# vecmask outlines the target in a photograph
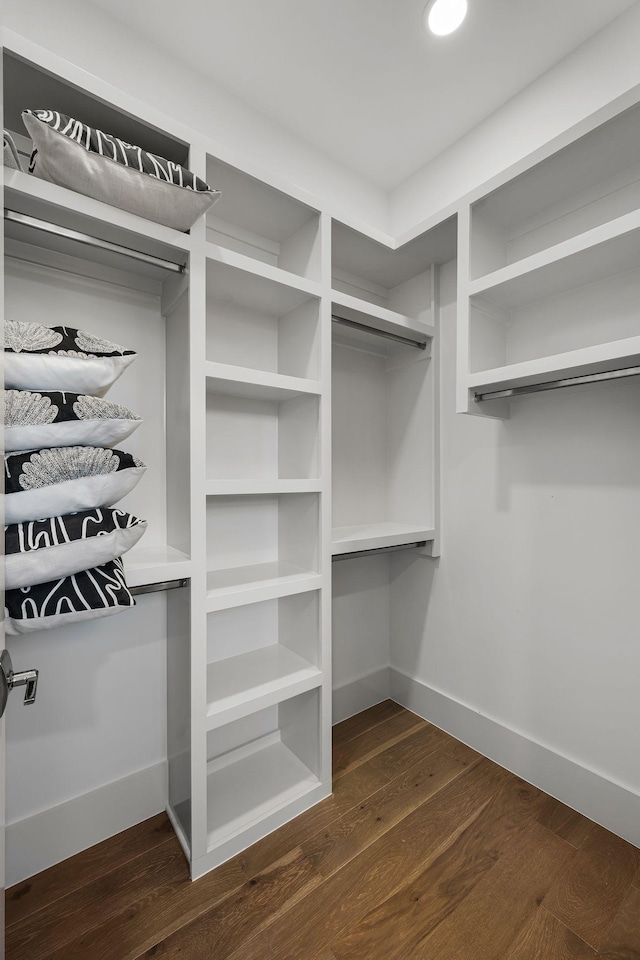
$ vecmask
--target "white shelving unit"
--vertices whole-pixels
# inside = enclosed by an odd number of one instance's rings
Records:
[[[142,415],[144,423],[125,445],[149,466],[140,484],[121,505],[149,521],[145,538],[124,560],[131,586],[186,580],[188,587],[165,592],[166,615],[169,814],[196,878],[331,792],[331,750],[329,448],[330,310],[323,273],[328,269],[328,222],[305,194],[220,159],[208,139],[144,108],[133,99],[16,37],[4,50],[6,126],[22,133],[20,109],[44,103],[189,167],[222,190],[220,202],[188,233],[179,233],[20,172],[5,171],[5,207],[19,216],[5,222],[8,315],[82,327],[139,351],[137,361],[108,394]],[[163,262],[151,264],[35,229],[23,218],[34,218],[154,257]],[[113,629],[128,630],[125,613]]]
[[[437,528],[438,413],[436,332],[437,328],[437,266],[423,261],[413,251],[395,251],[334,221],[332,310],[333,321],[332,384],[333,425],[332,436],[332,497],[333,519],[332,550],[333,556],[429,541],[432,550]]]
[[[189,586],[165,592],[167,667],[168,812],[196,879],[331,793],[331,583],[340,585],[341,573],[331,574],[331,557],[423,544],[419,556],[437,555],[439,547],[439,425],[437,264],[452,257],[453,222],[410,240],[401,247],[330,218],[309,195],[269,174],[237,164],[204,136],[145,108],[132,98],[17,37],[4,49],[6,126],[17,129],[22,105],[46,104],[188,166],[223,192],[220,201],[186,234],[179,233],[21,173],[6,172],[5,207],[22,216],[40,219],[160,259],[161,264],[138,263],[119,252],[95,249],[17,222],[6,224],[8,304],[16,316],[39,315],[93,331],[137,350],[140,357],[109,394],[142,415],[145,423],[126,445],[149,465],[145,477],[122,505],[150,521],[145,538],[125,559],[131,585],[186,581]],[[391,589],[386,559],[374,562],[380,599]]]
[[[639,365],[640,323],[637,306],[640,289],[640,107],[636,105],[603,123],[519,175],[508,179],[486,196],[473,200],[460,217],[458,356],[458,411],[508,418],[510,406],[505,398],[476,401],[474,397],[630,368]]]

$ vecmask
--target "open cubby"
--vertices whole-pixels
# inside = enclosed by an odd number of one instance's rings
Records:
[[[301,395],[282,400],[239,396],[217,392],[214,383],[208,382],[206,416],[207,476],[208,480],[235,479],[311,479],[319,478],[319,403],[317,395]]]
[[[207,215],[207,239],[212,243],[303,277],[314,280],[320,280],[321,251],[318,210],[287,194],[210,155],[207,159],[207,181],[211,187],[221,191],[221,197]]]
[[[482,296],[472,297],[470,301],[470,384],[477,387],[483,384],[518,385],[566,376],[577,376],[635,364],[640,353],[640,320],[637,309],[640,292],[640,270],[635,269],[551,296],[542,296],[516,299],[500,297],[498,289]]]
[[[434,523],[433,506],[433,472],[434,438],[432,362],[428,350],[397,344],[372,334],[344,330],[336,325],[333,338],[332,380],[333,429],[332,434],[332,482],[333,552],[337,553],[432,539]]]
[[[317,494],[285,494],[278,496],[207,497],[207,584],[209,609],[252,602],[257,591],[274,597],[319,585],[319,498]]]
[[[296,377],[318,380],[319,376],[319,300],[294,286],[285,285],[230,265],[209,259],[207,265],[207,360]]]
[[[321,681],[319,641],[319,592],[315,590],[210,613],[207,618],[207,639],[208,661],[207,678],[208,724],[213,726],[253,711],[263,705],[281,700],[294,688],[317,686]]]
[[[207,736],[207,784],[208,850],[214,850],[260,821],[286,808],[319,785],[320,765],[320,692],[314,689],[210,731]]]
[[[484,197],[472,206],[471,251],[471,279],[481,277],[631,212],[640,206],[640,106],[636,105],[598,127]]]
[[[445,262],[455,256],[456,244],[455,217],[437,228],[395,250],[335,220],[332,221],[332,286],[333,290],[389,310],[417,321],[431,325],[434,321],[431,312],[431,264]]]
[[[180,298],[163,316],[161,284],[147,288],[121,273],[114,274],[112,282],[82,275],[83,262],[72,258],[57,259],[55,268],[7,256],[5,279],[5,314],[8,319],[45,321],[49,325],[75,326],[137,351],[136,359],[110,389],[106,397],[133,410],[143,421],[132,435],[120,443],[121,448],[143,460],[147,468],[138,485],[115,506],[148,521],[147,530],[137,546],[125,555],[125,567],[129,585],[189,575],[190,536],[189,505],[189,342],[188,297]]]

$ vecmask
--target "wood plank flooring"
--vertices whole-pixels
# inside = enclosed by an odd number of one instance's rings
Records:
[[[389,700],[334,727],[334,795],[195,883],[191,883],[184,857],[165,815],[160,815],[7,890],[7,960],[140,960],[144,958],[195,960],[612,960],[640,960],[640,851],[509,773]]]

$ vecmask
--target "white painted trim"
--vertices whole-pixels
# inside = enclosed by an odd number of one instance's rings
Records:
[[[362,677],[344,683],[333,689],[333,725],[368,708],[383,700],[388,699],[390,695],[390,667],[386,666]]]
[[[466,705],[391,667],[390,673],[390,695],[393,700],[442,729],[530,783],[635,845],[640,847],[640,796],[622,784],[610,780],[598,773],[532,740]]]
[[[163,761],[34,815],[6,825],[6,883],[8,887],[165,810],[167,803],[167,763]]]

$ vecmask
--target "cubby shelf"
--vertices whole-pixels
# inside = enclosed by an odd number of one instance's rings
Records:
[[[206,610],[210,612],[260,601],[280,598],[317,589],[322,586],[322,576],[316,571],[304,569],[281,560],[209,571],[207,575],[207,589]]]
[[[244,397],[252,399],[281,401],[304,394],[319,394],[321,390],[321,382],[211,361],[208,361],[205,366],[207,389],[217,393],[229,396]]]
[[[219,271],[215,281],[216,285],[215,292],[223,298],[237,300],[246,305],[269,307],[276,312],[285,308],[292,309],[305,298],[311,296],[320,297],[321,287],[317,281],[293,274],[278,267],[271,265],[209,242],[206,243],[206,257],[209,265],[218,264],[239,271],[242,275],[233,277],[230,271]],[[290,305],[286,304],[288,295]]]
[[[423,525],[414,525],[391,522],[381,522],[377,523],[353,525],[334,528],[332,532],[332,552],[333,556],[400,545],[433,540],[435,533],[433,528]]]
[[[506,307],[522,306],[534,300],[551,297],[568,290],[637,268],[640,261],[640,209],[572,238],[471,282],[468,287],[469,296],[481,295],[493,303]]]
[[[640,362],[640,336],[637,336],[541,358],[511,364],[470,374],[468,378],[469,387],[478,392],[509,389],[559,379],[577,377],[637,366]]]
[[[179,579],[188,578],[191,574],[191,560],[187,555],[170,546],[148,547],[138,545],[125,554],[123,560],[127,583],[130,587]]]
[[[208,850],[212,851],[257,822],[281,810],[319,786],[318,777],[285,745],[277,731],[208,763]]]
[[[339,291],[332,290],[332,313],[340,318],[361,324],[374,330],[378,330],[426,344],[434,334],[434,327],[433,323],[422,322],[388,309]]]
[[[274,495],[290,493],[316,493],[322,490],[322,482],[318,479],[259,479],[235,479],[207,480],[206,485],[206,496],[231,496]]]
[[[278,703],[284,696],[290,697],[318,687],[322,681],[322,670],[281,644],[273,645],[209,664],[207,670],[207,728],[212,729]]]

